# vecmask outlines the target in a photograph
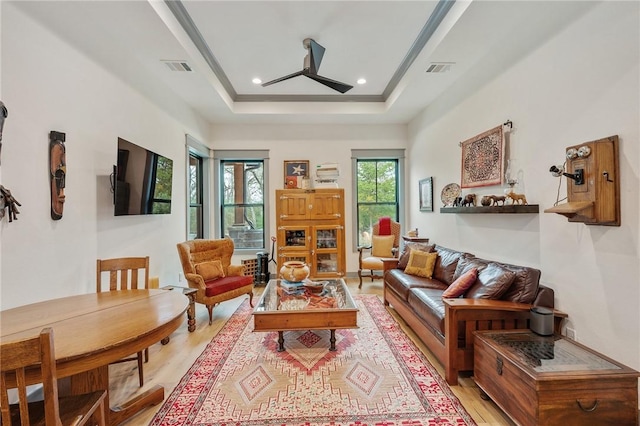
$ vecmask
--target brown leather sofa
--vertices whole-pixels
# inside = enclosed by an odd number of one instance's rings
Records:
[[[384,288],[384,304],[392,306],[443,365],[447,382],[452,385],[458,384],[458,371],[473,371],[473,331],[483,329],[525,329],[529,327],[530,312],[531,306],[542,306],[554,309],[554,290],[539,284],[540,271],[529,267],[506,264],[478,258],[471,254],[450,249],[437,245],[432,245],[421,249],[434,251],[438,253],[432,279],[406,274],[401,259],[385,259]],[[475,267],[479,272],[478,278],[462,297],[447,299],[441,296],[449,285],[468,270]],[[562,319],[567,315],[554,310],[555,331],[559,333]]]

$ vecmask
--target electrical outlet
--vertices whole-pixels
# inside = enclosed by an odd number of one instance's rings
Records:
[[[566,337],[575,341],[576,339],[577,341],[575,329],[568,327],[566,327]]]

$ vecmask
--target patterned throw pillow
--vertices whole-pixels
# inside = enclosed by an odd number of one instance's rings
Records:
[[[435,252],[429,253],[416,250],[411,250],[409,260],[404,272],[408,274],[422,277],[431,278],[433,273],[438,254]]]
[[[442,297],[445,298],[456,298],[464,294],[475,282],[478,276],[478,272],[476,268],[472,268],[466,272],[459,277],[443,292]]]
[[[395,238],[393,235],[372,235],[372,256],[377,257],[390,258],[394,256],[392,251]]]
[[[203,262],[195,265],[196,273],[202,277],[204,281],[208,281],[225,276],[224,271],[222,264],[220,260],[215,260],[213,261]]]
[[[412,242],[408,242],[404,244],[402,252],[399,257],[397,268],[404,270],[408,263],[411,251],[415,250],[427,252],[434,252],[435,244],[419,243]]]

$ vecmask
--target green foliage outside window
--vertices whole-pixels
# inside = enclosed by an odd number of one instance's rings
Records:
[[[398,160],[357,160],[357,200],[358,246],[369,245],[373,225],[383,216],[388,216],[397,222],[398,218]]]

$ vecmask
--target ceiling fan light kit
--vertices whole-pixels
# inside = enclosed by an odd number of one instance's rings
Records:
[[[318,75],[318,71],[325,51],[325,48],[310,38],[305,38],[303,41],[303,46],[308,52],[304,59],[303,69],[293,73],[267,82],[262,84],[262,87],[266,87],[273,84],[299,76],[305,76],[326,86],[341,93],[345,93],[354,87],[354,86]]]

